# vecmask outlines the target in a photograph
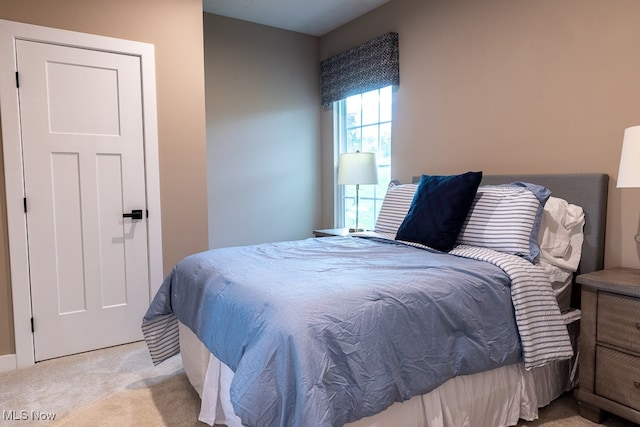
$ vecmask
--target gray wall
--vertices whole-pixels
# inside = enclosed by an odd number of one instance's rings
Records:
[[[319,38],[205,13],[204,26],[207,145],[209,240],[210,248],[307,238],[320,223],[320,131]]]
[[[215,246],[302,237],[313,225],[330,227],[333,213],[333,139],[332,110],[322,111],[317,100],[318,61],[391,30],[400,33],[400,86],[394,94],[392,174],[403,181],[421,173],[447,174],[482,169],[486,174],[603,172],[610,175],[605,261],[605,266],[640,267],[640,247],[632,239],[639,229],[640,189],[615,189],[624,128],[640,124],[640,54],[640,29],[635,19],[640,13],[639,1],[551,0],[516,2],[504,0],[394,0],[319,39],[225,19],[205,17],[206,56],[209,179],[210,243]],[[300,127],[284,126],[294,116]],[[313,195],[322,187],[322,198]]]

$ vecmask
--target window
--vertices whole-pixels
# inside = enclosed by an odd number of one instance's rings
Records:
[[[378,170],[378,185],[361,185],[359,192],[359,227],[369,230],[373,230],[390,178],[392,106],[392,94],[391,85],[383,88],[352,96],[340,101],[336,101],[336,145],[337,159],[340,153],[360,151],[376,153],[376,158]],[[355,185],[336,185],[336,227],[356,227],[356,190]]]

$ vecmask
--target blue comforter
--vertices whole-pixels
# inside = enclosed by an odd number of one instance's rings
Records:
[[[380,412],[395,402],[428,392],[452,377],[479,372],[521,360],[521,349],[510,292],[510,279],[503,270],[489,263],[413,247],[392,241],[349,237],[332,237],[234,248],[217,249],[188,257],[178,264],[164,282],[145,316],[145,320],[172,313],[194,332],[212,353],[235,372],[230,396],[236,413],[248,426],[337,426]]]

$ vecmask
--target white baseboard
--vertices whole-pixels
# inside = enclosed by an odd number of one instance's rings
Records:
[[[17,369],[16,355],[14,354],[9,354],[7,355],[1,355],[0,358],[0,372],[4,372],[13,370]]]

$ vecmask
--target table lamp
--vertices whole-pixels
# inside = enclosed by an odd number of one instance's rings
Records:
[[[640,188],[640,126],[634,126],[625,129],[617,182],[617,188]],[[640,243],[640,234],[636,234],[634,238],[637,243]]]
[[[349,230],[350,232],[363,231],[359,226],[359,186],[369,184],[378,184],[376,159],[375,158],[375,153],[357,151],[352,153],[344,153],[340,154],[338,168],[338,185],[356,185],[356,227]]]

